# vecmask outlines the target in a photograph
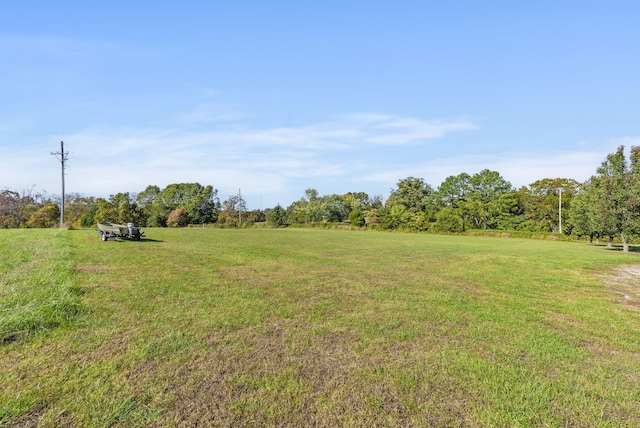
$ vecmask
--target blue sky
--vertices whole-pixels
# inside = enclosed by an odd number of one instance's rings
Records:
[[[217,188],[222,201],[240,189],[250,209],[286,205],[302,197],[306,188],[316,188],[321,195],[361,191],[386,198],[399,179],[419,176],[436,188],[447,176],[492,169],[517,187],[545,178],[565,177],[582,181],[594,174],[601,161],[619,145],[640,145],[640,3],[629,1],[590,2],[358,1],[110,1],[22,1],[0,5],[0,144],[3,148],[0,187],[19,191],[34,187],[52,194],[60,194],[60,164],[49,152],[58,151],[62,140],[69,153],[65,190],[95,196],[141,191],[150,183],[162,187],[172,183],[197,182]]]

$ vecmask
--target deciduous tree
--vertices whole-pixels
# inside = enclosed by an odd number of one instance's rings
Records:
[[[517,191],[523,206],[523,214],[530,228],[536,231],[542,231],[557,232],[559,227],[560,219],[560,192],[562,192],[562,217],[564,220],[562,233],[570,233],[573,226],[571,220],[567,214],[573,198],[577,193],[579,188],[579,184],[576,180],[564,178],[545,178],[534,182],[527,187],[523,187]]]
[[[573,233],[579,236],[588,236],[591,243],[594,237],[598,237],[602,236],[603,230],[602,225],[598,220],[596,212],[595,188],[592,184],[592,178],[581,185],[577,194],[573,197],[568,214],[570,221],[573,226]]]
[[[407,211],[414,213],[420,211],[428,213],[433,213],[433,197],[432,199],[433,189],[429,184],[425,183],[422,178],[409,177],[398,181],[397,188],[392,191],[385,204],[386,208],[398,205],[403,205]]]
[[[13,228],[24,227],[31,214],[39,208],[43,195],[41,192],[37,192],[32,188],[18,192],[7,189],[0,192],[0,228]]]
[[[285,226],[287,222],[287,215],[285,209],[279,204],[267,213],[267,222],[271,225],[277,227]]]
[[[620,146],[616,152],[608,155],[606,159],[598,169],[597,174],[592,180],[591,185],[593,186],[592,193],[596,208],[596,216],[603,225],[604,229],[616,234],[620,237],[625,252],[629,252],[629,242],[631,238],[637,236],[640,231],[640,147],[631,147],[629,163],[624,155],[624,146]]]
[[[517,205],[517,199],[513,193],[513,189],[510,183],[506,180],[496,171],[491,171],[486,169],[474,175],[468,180],[471,188],[464,206],[467,214],[471,219],[475,228],[481,228],[485,229],[497,227],[501,219],[512,214]]]
[[[186,227],[189,223],[189,217],[187,212],[185,208],[180,207],[171,211],[168,216],[167,221],[167,225],[170,227]]]
[[[244,219],[245,223],[247,220],[247,209],[245,200],[239,195],[232,195],[222,203],[222,210],[220,213],[220,220],[224,219],[224,224],[233,227],[240,227]]]
[[[60,214],[60,210],[58,206],[52,204],[48,204],[43,206],[33,213],[27,221],[26,225],[31,228],[50,228],[55,227],[59,225]]]

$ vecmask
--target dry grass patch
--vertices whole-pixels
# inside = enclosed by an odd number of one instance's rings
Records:
[[[79,265],[75,266],[75,271],[80,273],[87,274],[104,273],[109,271],[109,270],[108,266],[104,265],[94,264],[82,264],[84,265]]]
[[[608,273],[603,276],[610,290],[618,296],[613,300],[617,303],[636,311],[640,311],[640,265],[627,265],[614,268],[611,273]]]
[[[414,426],[435,425],[462,426],[469,422],[463,411],[468,398],[457,383],[445,378],[434,368],[425,367],[425,357],[437,347],[417,345],[408,341],[402,346],[391,346],[382,352],[368,348],[356,335],[340,332],[320,332],[317,325],[280,319],[221,335],[216,332],[210,338],[211,350],[191,360],[175,374],[167,388],[163,408],[170,409],[156,422],[156,426],[211,424],[218,426],[375,426],[386,420],[391,426]],[[145,365],[142,371],[149,370],[143,377],[152,378],[162,371],[157,365]],[[142,376],[138,370],[135,377]]]

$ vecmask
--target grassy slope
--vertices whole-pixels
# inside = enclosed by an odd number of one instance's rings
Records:
[[[74,271],[70,255],[69,236],[64,232],[55,233],[32,230],[7,230],[0,232],[0,337],[6,343],[26,336],[35,331],[46,330],[66,325],[76,317],[80,307],[79,290],[74,279]]]
[[[30,261],[0,258],[0,304],[16,300],[16,284],[34,283],[38,270],[20,270],[20,264],[38,263],[64,273],[54,283],[67,284],[71,302],[81,301],[83,312],[71,311],[65,319],[76,318],[33,336],[0,346],[0,423],[23,425],[142,426],[192,426],[197,422],[217,425],[422,426],[427,425],[520,426],[535,425],[618,426],[640,424],[640,313],[618,304],[601,275],[624,263],[637,263],[637,254],[625,255],[581,244],[555,242],[428,235],[300,230],[150,230],[146,233],[156,241],[103,243],[90,231],[0,231],[3,254],[41,252]]]

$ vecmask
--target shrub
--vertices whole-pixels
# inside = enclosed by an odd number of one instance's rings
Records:
[[[444,207],[436,216],[436,230],[443,232],[462,232],[464,228],[463,220],[459,213],[455,209],[448,207]]]
[[[358,209],[351,211],[349,215],[349,220],[350,224],[357,227],[361,227],[365,225],[365,216],[364,212]]]
[[[268,212],[266,217],[267,221],[270,225],[278,227],[287,225],[287,214],[285,210],[278,204],[278,205]]]
[[[167,220],[167,225],[170,227],[184,227],[189,224],[189,220],[187,212],[185,208],[181,207],[176,209],[175,209],[169,213]]]
[[[50,228],[54,227],[59,224],[60,215],[60,211],[57,205],[45,205],[33,213],[30,217],[26,224],[29,228]]]

